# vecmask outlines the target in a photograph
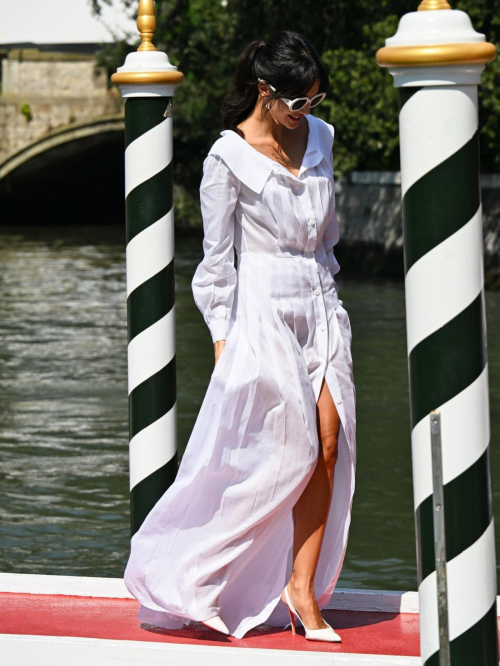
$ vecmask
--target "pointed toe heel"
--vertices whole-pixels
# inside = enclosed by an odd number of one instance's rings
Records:
[[[312,630],[305,628],[305,635],[308,640],[312,640],[332,642],[341,642],[342,640],[339,634],[333,629],[329,623],[324,620],[328,627],[322,629]]]
[[[209,620],[202,621],[202,624],[222,633],[229,636],[229,631],[227,627],[221,618],[217,615],[212,618],[208,619]]]
[[[287,586],[285,586],[284,591],[287,604],[290,615],[292,628],[292,633],[296,635],[295,620],[294,616],[296,615],[304,627],[306,639],[311,640],[330,642],[341,642],[341,638],[323,617],[323,621],[329,626],[321,629],[309,629],[305,626],[298,613],[295,609],[289,597]]]

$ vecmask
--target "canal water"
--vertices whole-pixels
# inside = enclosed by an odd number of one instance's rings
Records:
[[[0,541],[0,572],[122,577],[129,551],[128,434],[126,350],[125,239],[123,226],[0,228]],[[417,590],[412,486],[404,295],[403,282],[380,280],[356,280],[341,274],[336,275],[340,294],[352,322],[354,370],[357,390],[358,466],[351,527],[346,557],[338,585],[344,587],[398,590]],[[193,300],[190,282],[202,252],[201,238],[177,240],[176,268],[179,453],[184,450],[207,387],[214,361],[210,335]],[[500,293],[487,292],[492,431],[492,460],[497,542],[500,534],[500,466]]]

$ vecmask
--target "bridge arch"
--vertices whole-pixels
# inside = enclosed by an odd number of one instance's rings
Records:
[[[123,163],[124,141],[124,115],[114,115],[80,123],[72,123],[45,134],[9,156],[0,163],[0,200],[3,222],[8,224],[69,223],[82,222],[91,223],[124,221],[124,168]]]

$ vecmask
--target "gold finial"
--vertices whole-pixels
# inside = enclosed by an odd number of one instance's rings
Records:
[[[418,7],[418,11],[433,10],[451,9],[451,5],[445,0],[422,0]]]
[[[140,51],[156,51],[156,48],[152,42],[153,35],[156,28],[155,7],[154,0],[139,0],[137,26],[142,40],[140,45],[137,50]]]

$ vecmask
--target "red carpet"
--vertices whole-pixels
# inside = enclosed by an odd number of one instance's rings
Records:
[[[324,616],[342,637],[342,644],[323,643],[305,640],[301,626],[296,637],[289,630],[262,625],[247,634],[244,639],[227,638],[201,624],[181,631],[170,631],[139,624],[136,618],[139,606],[135,600],[98,598],[56,595],[41,595],[10,593],[0,593],[0,633],[29,635],[62,636],[187,644],[293,650],[322,651],[409,656],[419,656],[419,616],[415,614],[398,614],[372,612],[324,610]]]

